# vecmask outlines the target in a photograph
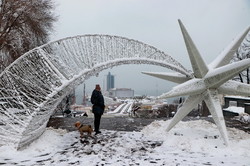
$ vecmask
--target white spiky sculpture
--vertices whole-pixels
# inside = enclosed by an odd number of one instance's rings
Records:
[[[210,64],[206,65],[200,54],[192,40],[184,26],[180,20],[178,20],[185,42],[190,60],[192,65],[193,71],[193,77],[189,78],[181,74],[177,73],[141,72],[143,73],[180,84],[173,88],[171,91],[160,96],[160,98],[167,98],[180,96],[184,96],[189,95],[183,105],[179,109],[167,128],[167,131],[171,130],[174,126],[186,116],[196,106],[202,101],[204,100],[219,130],[223,140],[227,146],[229,142],[225,123],[221,106],[219,99],[219,94],[250,96],[250,85],[230,80],[236,75],[246,69],[250,67],[250,59],[241,60],[241,61],[229,64],[231,59],[249,31],[250,28],[248,28],[237,38],[230,44],[228,48],[224,51]]]

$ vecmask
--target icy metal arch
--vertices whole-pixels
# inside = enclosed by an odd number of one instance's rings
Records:
[[[43,45],[32,50],[23,55],[7,68],[0,75],[0,146],[7,143],[14,144],[17,149],[29,143],[41,135],[45,129],[48,121],[58,103],[76,86],[91,76],[107,68],[123,64],[151,64],[165,67],[178,72],[188,77],[192,77],[190,73],[179,63],[170,56],[152,46],[143,43],[138,41],[118,36],[100,35],[82,35],[63,39]]]

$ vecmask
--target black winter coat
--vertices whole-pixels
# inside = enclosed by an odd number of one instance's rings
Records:
[[[96,114],[100,114],[102,115],[104,111],[105,108],[103,95],[102,95],[101,91],[95,90],[93,90],[91,97],[91,102],[93,105],[92,110],[93,108],[93,113]]]

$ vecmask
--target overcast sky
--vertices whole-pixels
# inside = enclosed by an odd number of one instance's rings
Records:
[[[204,59],[206,63],[210,63],[237,35],[250,25],[250,0],[56,0],[57,6],[56,14],[60,17],[55,29],[55,33],[51,38],[52,41],[71,36],[90,34],[103,34],[116,35],[138,40],[145,43],[153,46],[165,52],[181,63],[186,69],[191,69],[187,53],[177,19],[181,19],[188,31]],[[142,94],[159,95],[164,92],[168,91],[170,86],[174,85],[169,82],[145,75],[141,74],[141,71],[170,71],[161,67],[145,65],[125,65],[102,71],[97,78],[93,77],[86,81],[88,91],[92,91],[95,83],[105,84],[105,76],[110,72],[115,75],[115,86],[118,88],[133,88],[137,94]]]

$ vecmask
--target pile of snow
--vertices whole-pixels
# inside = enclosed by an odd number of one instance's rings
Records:
[[[244,112],[244,108],[242,107],[231,106],[229,107],[223,110],[225,110],[231,112],[238,113],[239,115],[240,116],[236,116],[233,118],[244,123],[250,123],[250,115]]]
[[[230,107],[223,109],[223,110],[231,112],[238,113],[239,115],[244,113],[244,108],[242,107],[230,106]]]
[[[156,121],[146,127],[140,132],[126,132],[102,130],[102,133],[93,139],[89,138],[83,141],[79,141],[79,135],[78,131],[68,132],[64,130],[48,128],[40,138],[25,149],[17,151],[8,146],[0,147],[0,164],[13,165],[64,165],[87,165],[91,166],[100,165],[152,165],[156,166],[165,165],[171,166],[182,165],[190,165],[194,166],[205,165],[217,165],[229,166],[250,165],[250,135],[240,130],[228,128],[230,145],[228,146],[224,145],[217,128],[214,124],[203,120],[198,120],[194,121],[180,122],[169,132],[165,132],[169,121]]]

